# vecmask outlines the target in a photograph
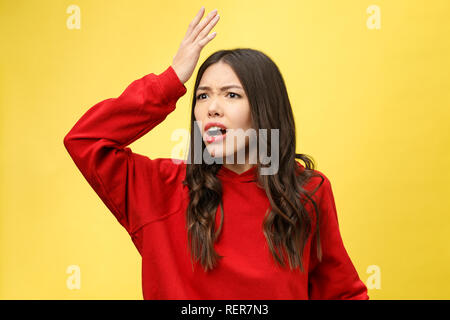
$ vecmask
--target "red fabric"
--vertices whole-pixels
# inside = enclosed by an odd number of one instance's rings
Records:
[[[330,182],[322,173],[317,171],[326,179],[314,196],[324,215],[320,221],[320,231],[323,254],[323,259],[320,264],[316,258],[315,235],[310,237],[305,248],[304,261],[307,273],[278,266],[273,259],[262,231],[262,222],[269,204],[266,194],[253,182],[256,166],[239,175],[223,166],[217,175],[222,182],[224,218],[223,228],[215,248],[220,255],[224,256],[214,270],[205,273],[199,262],[192,267],[185,226],[185,212],[189,200],[187,187],[181,183],[185,176],[186,163],[182,162],[176,163],[169,158],[151,158],[133,152],[127,146],[161,123],[175,108],[177,100],[186,93],[186,89],[170,65],[165,71],[158,75],[151,73],[131,83],[119,97],[107,99],[96,104],[87,111],[64,138],[64,145],[78,168],[90,185],[128,233],[142,257],[142,286],[144,299],[364,299],[368,299],[367,288],[360,279],[344,247],[339,230],[337,214]],[[321,178],[313,178],[304,188],[312,191],[318,184]],[[216,214],[218,226],[220,207]]]

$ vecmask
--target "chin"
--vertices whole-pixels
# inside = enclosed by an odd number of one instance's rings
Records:
[[[214,146],[207,146],[208,151],[211,156],[215,158],[224,158],[230,156],[231,156],[235,153],[233,152],[223,152],[222,147]]]
[[[229,152],[224,152],[225,146],[220,144],[221,145],[217,145],[207,144],[206,147],[211,157],[215,158],[219,158],[223,159],[223,162],[226,163],[235,164],[239,163],[239,159],[237,159],[237,152],[236,148],[234,148]],[[239,148],[237,149],[244,153],[244,158],[245,156],[245,151],[246,153],[244,146],[241,147],[243,148]]]

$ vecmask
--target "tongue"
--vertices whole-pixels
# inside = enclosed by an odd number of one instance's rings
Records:
[[[211,130],[207,133],[209,133],[209,135],[214,136],[220,135],[224,133],[220,130]]]

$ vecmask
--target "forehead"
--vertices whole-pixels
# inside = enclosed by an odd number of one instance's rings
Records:
[[[237,85],[242,86],[241,82],[233,70],[228,64],[221,62],[212,65],[207,68],[202,76],[200,81],[199,86],[220,87],[223,85]]]

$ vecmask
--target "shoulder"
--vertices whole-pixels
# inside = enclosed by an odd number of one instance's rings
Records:
[[[161,171],[169,173],[174,172],[184,171],[186,168],[186,160],[170,158],[156,158],[158,159],[154,159],[159,162],[159,164]]]
[[[331,183],[327,176],[321,171],[314,169],[316,170],[310,170],[309,178],[304,182],[303,188],[318,198],[322,198],[331,188]],[[301,173],[307,168],[299,162],[299,161],[295,160],[298,165],[298,172]]]
[[[302,186],[305,191],[309,194],[310,198],[304,197],[302,195],[302,201],[305,201],[305,207],[309,213],[315,212],[315,206],[319,211],[320,215],[323,216],[323,214],[327,215],[334,211],[335,212],[334,202],[334,198],[332,190],[331,183],[329,179],[322,171],[316,170],[311,170],[309,179]],[[314,213],[312,216],[314,225],[316,222],[316,216]],[[306,168],[299,163],[301,171]],[[315,204],[310,201],[313,200]],[[329,218],[324,218],[327,220]]]

